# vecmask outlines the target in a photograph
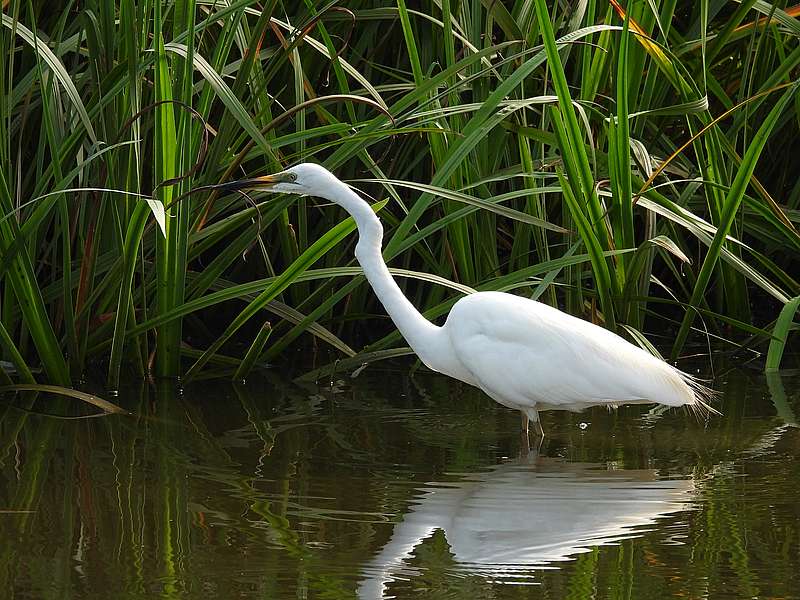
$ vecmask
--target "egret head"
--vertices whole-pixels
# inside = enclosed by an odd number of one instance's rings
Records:
[[[304,195],[310,195],[330,199],[330,194],[333,189],[343,185],[335,176],[322,166],[312,163],[302,163],[283,171],[273,174],[221,184],[218,189],[231,190],[263,190],[278,193],[288,193]]]

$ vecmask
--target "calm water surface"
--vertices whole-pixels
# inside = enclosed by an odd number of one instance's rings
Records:
[[[295,383],[276,374],[245,386],[200,382],[177,394],[172,385],[130,387],[118,399],[133,415],[69,421],[36,413],[75,414],[72,401],[19,396],[0,410],[0,597],[7,598],[556,598],[800,598],[800,434],[793,415],[800,414],[800,376],[769,378],[751,371],[730,371],[716,382],[724,415],[701,424],[684,411],[654,411],[644,407],[542,415],[547,437],[539,452],[521,453],[518,414],[498,406],[476,391],[440,376],[370,368],[355,379],[344,377],[320,385]]]

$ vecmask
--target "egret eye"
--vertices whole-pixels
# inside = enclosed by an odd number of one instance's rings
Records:
[[[273,175],[270,175],[265,177],[270,183],[275,184],[295,184],[299,176],[295,173],[290,171],[284,171]]]

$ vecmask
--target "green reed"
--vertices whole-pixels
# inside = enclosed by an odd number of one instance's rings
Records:
[[[386,230],[385,257],[418,307],[437,319],[465,292],[498,288],[543,300],[645,342],[641,332],[666,334],[673,359],[709,336],[727,349],[771,347],[770,369],[779,365],[793,327],[798,284],[800,189],[792,170],[800,106],[795,90],[800,57],[800,24],[776,4],[748,2],[729,7],[711,3],[589,0],[570,13],[553,2],[347,2],[306,2],[103,0],[58,3],[10,0],[3,9],[0,61],[0,278],[2,285],[0,345],[22,381],[43,378],[64,386],[88,373],[103,374],[114,389],[124,374],[169,376],[236,373],[236,362],[247,356],[247,370],[314,340],[355,364],[403,353],[402,342],[376,303],[352,259],[353,234],[341,211],[310,199],[222,196],[212,191],[189,193],[200,186],[270,172],[302,160],[317,160],[379,201]]]

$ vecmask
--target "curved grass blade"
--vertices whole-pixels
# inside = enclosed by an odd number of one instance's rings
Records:
[[[173,319],[212,307],[223,302],[236,299],[253,301],[253,296],[272,286],[278,280],[279,276],[252,281],[242,284],[237,284],[189,301],[167,313],[158,315],[140,323],[128,330],[126,337],[134,337],[140,335],[146,331],[157,327]],[[332,277],[356,277],[362,275],[361,267],[334,267],[322,269],[308,270],[297,274],[291,283],[330,279]],[[413,278],[448,287],[465,294],[475,292],[472,288],[429,273],[394,268],[390,267],[390,272],[396,276]],[[586,256],[582,256],[577,262],[582,262],[586,260]],[[100,350],[99,346],[92,350]]]
[[[647,338],[644,334],[637,329],[627,324],[621,324],[622,328],[630,335],[641,348],[656,357],[663,360],[663,357],[660,353]]]
[[[788,338],[789,333],[793,327],[797,327],[793,324],[794,317],[800,307],[800,296],[792,299],[784,305],[774,325],[767,355],[765,370],[767,373],[779,370],[782,359]]]
[[[0,393],[26,391],[41,392],[61,395],[77,399],[101,409],[108,414],[130,414],[126,410],[97,396],[69,388],[60,386],[41,384],[22,383],[20,384],[0,386]]]
[[[341,352],[346,356],[353,356],[357,353],[342,340],[314,319],[289,306],[274,300],[267,305],[266,309],[280,317],[283,318],[297,326],[301,325],[303,330],[310,333],[319,339],[327,343]]]
[[[392,179],[362,179],[358,182],[369,182],[387,184],[416,190],[434,196],[438,196],[480,208],[508,218],[559,233],[567,234],[569,230],[544,220],[511,208],[500,205],[493,202],[437,186]]]
[[[690,212],[677,206],[668,206],[669,202],[662,198],[658,202],[641,199],[640,204],[652,211],[684,227],[706,246],[711,246],[715,231],[714,227]],[[784,303],[788,301],[786,293],[764,275],[739,257],[723,246],[719,254],[723,260],[730,264],[738,271],[780,302]],[[739,240],[728,235],[725,241],[734,243],[751,252],[753,251]]]
[[[36,51],[47,64],[63,87],[75,108],[82,123],[93,143],[97,143],[98,139],[93,127],[91,120],[79,93],[65,67],[41,39],[26,27],[6,14],[0,14],[0,18],[4,26],[13,31]]]

